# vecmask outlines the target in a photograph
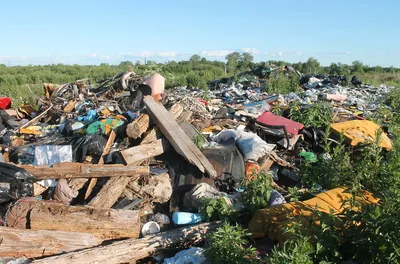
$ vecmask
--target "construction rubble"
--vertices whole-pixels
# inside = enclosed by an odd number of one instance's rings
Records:
[[[296,206],[305,217],[317,203],[326,213],[332,210],[339,214],[343,209],[339,200],[331,201],[323,196],[336,197],[347,197],[343,189],[325,190],[320,189],[315,198],[302,202],[291,202],[288,187],[303,188],[298,164],[304,161],[316,162],[320,153],[319,141],[326,131],[291,119],[288,110],[294,104],[299,110],[311,107],[317,103],[328,107],[333,114],[329,131],[333,138],[343,135],[348,145],[354,147],[375,139],[378,131],[383,130],[381,146],[389,151],[392,147],[392,135],[386,128],[366,119],[386,107],[384,97],[393,88],[385,86],[375,87],[364,84],[355,76],[350,83],[342,76],[304,75],[288,67],[279,69],[258,68],[239,76],[239,81],[227,78],[210,82],[207,92],[197,88],[181,87],[166,91],[164,77],[157,73],[150,76],[141,76],[130,70],[91,86],[87,79],[60,85],[43,83],[43,96],[37,98],[38,105],[13,106],[10,98],[0,98],[0,263],[101,263],[128,263],[145,259],[153,263],[205,263],[203,244],[206,236],[222,223],[208,220],[200,212],[202,198],[222,198],[238,212],[247,210],[242,200],[243,183],[251,181],[260,173],[271,175],[271,184],[274,190],[268,200],[269,207],[258,211],[245,224],[256,240],[266,237],[281,244],[287,239],[277,226],[288,225],[287,218],[276,218],[280,214],[288,214]],[[299,77],[302,92],[285,94],[268,94],[264,92],[265,78],[280,73],[290,79],[291,75]],[[377,203],[372,194],[368,194],[370,203]]]

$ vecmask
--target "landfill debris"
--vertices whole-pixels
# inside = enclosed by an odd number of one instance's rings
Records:
[[[347,192],[345,188],[337,188],[316,195],[314,198],[301,202],[293,202],[275,206],[257,211],[249,223],[249,230],[254,238],[267,236],[272,240],[278,241],[282,246],[287,238],[284,232],[284,228],[290,226],[291,223],[290,218],[296,216],[301,217],[303,221],[313,221],[312,219],[313,211],[315,210],[329,214],[332,213],[336,215],[342,213],[346,208],[350,208],[350,204],[344,202],[348,199],[352,197],[352,193]],[[362,204],[375,204],[380,201],[371,194],[372,193],[366,192],[361,196],[357,196],[356,200]]]
[[[143,236],[148,235],[155,234],[159,232],[160,232],[160,227],[157,222],[151,221],[144,224],[141,230],[141,232]]]
[[[172,216],[172,218],[173,222],[177,225],[185,225],[199,223],[203,220],[202,217],[203,216],[199,213],[180,212],[174,212]]]
[[[300,202],[290,202],[289,187],[303,188],[299,163],[316,163],[327,157],[322,155],[323,140],[327,138],[334,143],[342,132],[349,148],[381,138],[381,146],[389,151],[393,145],[391,139],[381,126],[367,119],[383,108],[389,110],[384,101],[385,96],[394,88],[386,85],[375,87],[364,84],[357,76],[353,76],[349,87],[347,77],[332,75],[303,75],[291,67],[261,67],[239,74],[237,78],[224,78],[210,82],[208,90],[192,87],[179,87],[165,91],[165,77],[157,73],[147,76],[139,75],[130,70],[92,84],[86,79],[59,85],[43,83],[43,96],[38,99],[38,105],[13,105],[12,99],[6,97],[0,98],[0,220],[6,226],[0,228],[2,235],[0,257],[15,259],[26,257],[38,263],[70,263],[71,258],[78,263],[97,262],[130,262],[153,256],[165,249],[186,248],[205,241],[205,235],[215,230],[220,222],[208,222],[199,211],[206,199],[219,199],[225,201],[228,209],[242,217],[248,210],[243,202],[245,184],[254,181],[261,172],[271,179],[267,208],[257,211],[248,224],[254,238],[266,236],[282,244],[287,239],[279,227],[290,225],[289,215],[297,214],[306,219],[317,204],[320,212],[328,213],[332,208],[337,214],[343,210],[342,201],[349,196],[340,188],[317,194],[315,198]],[[288,78],[295,75],[303,92],[283,94],[267,93],[268,78],[279,75]],[[166,259],[163,263],[206,263],[203,248],[192,247]],[[326,119],[315,116],[301,122],[294,121],[292,113],[310,113],[322,105],[333,114]],[[328,122],[329,132],[317,124]],[[371,198],[370,203],[377,203]]]
[[[203,264],[207,263],[204,253],[204,249],[202,248],[196,247],[192,247],[189,249],[183,250],[179,252],[173,257],[164,259],[164,264],[187,264],[194,263]]]
[[[379,145],[388,150],[392,150],[392,142],[385,133],[381,130],[380,126],[371,121],[367,120],[353,120],[339,123],[331,124],[331,128],[335,133],[340,135],[342,133],[352,146],[355,146],[361,143],[370,142],[375,141],[379,135],[380,139]]]

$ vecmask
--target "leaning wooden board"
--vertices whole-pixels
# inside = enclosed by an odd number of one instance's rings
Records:
[[[190,162],[197,166],[201,172],[206,173],[212,178],[216,178],[217,174],[213,166],[201,152],[199,149],[192,141],[161,103],[157,102],[155,99],[150,96],[145,96],[143,103],[147,106],[147,110],[150,116],[177,152],[184,157]]]

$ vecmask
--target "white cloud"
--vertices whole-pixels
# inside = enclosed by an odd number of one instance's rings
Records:
[[[255,48],[242,48],[242,51],[250,53],[254,55],[260,54],[260,51]]]
[[[178,56],[179,54],[180,53],[171,51],[157,52],[150,52],[146,51],[144,52],[130,52],[122,54],[118,54],[118,57],[123,56],[143,57],[167,57],[169,58]]]
[[[207,57],[225,57],[229,54],[233,52],[232,50],[216,50],[210,51],[202,50],[199,55]]]
[[[316,55],[321,56],[333,56],[331,57],[338,56],[348,56],[352,54],[351,52],[318,52],[320,53],[316,53]]]
[[[264,52],[265,55],[268,56],[275,57],[278,55],[275,53]]]

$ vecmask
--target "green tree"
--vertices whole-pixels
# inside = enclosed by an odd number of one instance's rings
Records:
[[[303,71],[306,73],[311,73],[315,74],[320,72],[321,65],[320,64],[315,58],[311,57],[310,57],[304,65],[303,63]]]
[[[254,59],[253,55],[247,52],[243,53],[242,54],[238,60],[238,67],[240,71],[247,70],[247,69],[251,69],[252,63]]]
[[[195,54],[194,56],[193,54],[190,58],[190,62],[195,63],[196,63],[200,62],[201,58],[199,55]]]
[[[132,62],[130,61],[122,61],[119,65],[119,67],[127,67],[125,68],[133,67],[134,66]]]
[[[238,52],[234,52],[232,53],[231,53],[226,56],[227,64],[227,70],[229,74],[231,74],[236,75],[237,71],[238,64],[240,56],[240,53]]]
[[[352,73],[363,73],[364,71],[364,64],[362,62],[358,61],[353,61],[352,64]]]

